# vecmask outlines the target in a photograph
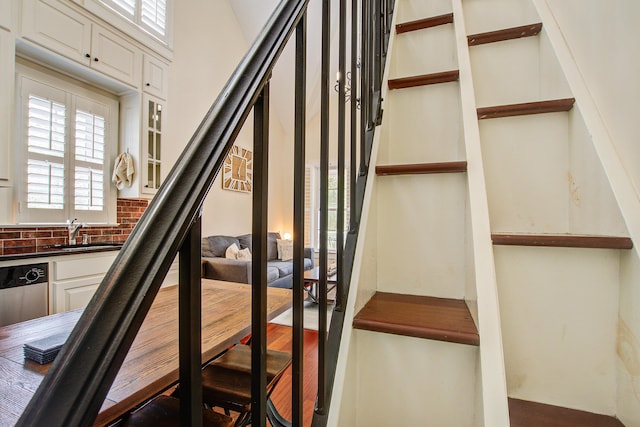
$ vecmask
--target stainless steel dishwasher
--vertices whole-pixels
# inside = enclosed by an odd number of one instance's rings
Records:
[[[0,267],[0,326],[7,325],[48,315],[48,263],[39,263],[4,267]]]

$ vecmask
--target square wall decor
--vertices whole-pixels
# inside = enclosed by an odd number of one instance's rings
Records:
[[[250,193],[252,189],[253,163],[252,154],[250,150],[240,147],[234,145],[225,160],[223,168],[223,189],[242,192]]]

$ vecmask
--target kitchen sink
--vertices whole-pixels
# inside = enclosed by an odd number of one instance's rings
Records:
[[[94,243],[83,244],[65,245],[50,245],[45,248],[52,249],[57,249],[65,251],[79,251],[93,249],[119,248],[120,248],[124,245],[121,243],[99,242]]]

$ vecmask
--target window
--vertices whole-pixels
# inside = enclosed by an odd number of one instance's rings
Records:
[[[167,29],[167,0],[99,0],[105,5],[116,11],[132,22],[146,30],[162,38],[166,37]]]
[[[16,175],[17,189],[18,223],[61,223],[73,217],[82,222],[97,223],[108,223],[110,214],[116,216],[109,207],[116,194],[111,195],[109,178],[110,148],[117,145],[117,102],[99,93],[93,93],[85,87],[74,87],[64,81],[33,71],[33,75],[20,74],[21,91],[19,99],[21,115],[19,145],[16,151],[17,159]]]
[[[320,234],[320,171],[318,167],[307,167],[306,171],[305,200],[305,245],[319,248]],[[332,252],[337,250],[338,184],[338,179],[337,168],[330,168],[328,180],[328,212],[327,249]],[[344,233],[348,232],[349,226],[350,205],[348,171],[345,171],[345,196]],[[312,218],[312,212],[316,214]]]

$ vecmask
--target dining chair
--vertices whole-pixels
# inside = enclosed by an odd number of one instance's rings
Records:
[[[132,412],[117,425],[119,427],[178,427],[181,425],[180,420],[180,402],[177,398],[164,395],[160,395],[150,401],[140,408]],[[203,427],[232,427],[234,424],[232,418],[227,415],[221,414],[208,409],[203,408],[202,412],[203,416]]]
[[[246,426],[251,423],[251,349],[249,345],[239,344],[208,364],[202,371],[203,401],[212,408],[217,407],[223,408],[228,416],[231,410],[239,414],[235,423],[236,427]],[[267,349],[266,368],[267,396],[269,397],[286,370],[291,364],[292,360],[291,353]]]

